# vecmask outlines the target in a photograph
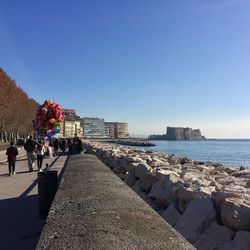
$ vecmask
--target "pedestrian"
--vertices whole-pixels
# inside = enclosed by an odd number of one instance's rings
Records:
[[[9,176],[14,175],[15,175],[15,167],[16,157],[18,154],[18,150],[15,146],[13,142],[11,142],[10,145],[11,146],[7,149],[6,154],[8,157],[8,164],[9,172]]]
[[[24,145],[24,149],[26,150],[27,154],[28,165],[29,171],[30,172],[34,171],[33,167],[35,163],[35,155],[34,153],[37,143],[33,138],[32,135],[31,135]]]
[[[46,149],[44,145],[41,141],[39,141],[36,147],[36,150],[37,162],[38,171],[43,171],[41,170],[44,157],[44,155],[46,151]]]
[[[77,153],[80,154],[82,153],[83,149],[83,145],[82,141],[78,136],[77,139],[77,147],[76,145],[77,149]]]
[[[68,151],[69,155],[73,154],[73,140],[69,138],[68,139],[68,144],[67,142],[68,146]]]
[[[66,140],[63,138],[61,142],[61,149],[64,154],[66,150]]]
[[[54,152],[53,156],[56,156],[54,157],[58,156],[59,142],[58,138],[54,138],[53,142]]]

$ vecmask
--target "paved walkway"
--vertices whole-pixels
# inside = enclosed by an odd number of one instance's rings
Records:
[[[37,171],[32,172],[28,172],[27,158],[23,149],[19,150],[20,159],[19,157],[16,163],[16,175],[8,176],[8,167],[7,162],[2,162],[6,159],[6,155],[2,151],[0,154],[0,250],[31,250],[35,249],[42,229],[45,223],[45,220],[39,218],[38,206]],[[58,171],[59,177],[62,169],[67,159],[67,155],[62,155],[62,156],[44,159],[43,166],[47,163],[51,166],[51,169]],[[37,169],[35,165],[34,169]]]

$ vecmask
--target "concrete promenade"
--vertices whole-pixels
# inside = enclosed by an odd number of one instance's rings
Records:
[[[16,175],[8,176],[8,165],[7,165],[5,152],[0,152],[0,250],[31,250],[35,249],[42,229],[45,223],[45,220],[39,218],[38,205],[37,172],[37,166],[34,167],[35,172],[28,172],[27,158],[24,150],[22,148],[19,152],[20,157],[17,159],[16,166]],[[59,170],[58,174],[60,175],[61,170],[64,165],[68,155],[58,157],[48,158],[44,159],[43,166],[44,168],[46,163],[52,166],[51,170]]]

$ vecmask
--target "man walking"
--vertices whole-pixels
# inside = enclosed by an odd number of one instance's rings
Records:
[[[8,157],[9,174],[9,176],[14,175],[15,175],[15,167],[16,157],[18,154],[18,150],[15,146],[13,142],[11,142],[10,145],[11,146],[7,149],[6,154]]]
[[[24,149],[25,149],[27,153],[27,157],[28,161],[29,172],[32,172],[33,171],[33,167],[35,163],[35,153],[34,153],[36,146],[37,143],[36,142],[33,138],[31,134],[29,138],[24,145]]]

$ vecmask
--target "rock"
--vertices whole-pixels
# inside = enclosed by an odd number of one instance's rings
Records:
[[[244,175],[245,176],[249,177],[250,175],[250,170],[248,169],[243,170],[237,171],[233,173],[232,172],[232,176],[239,177],[243,177],[244,179]]]
[[[212,200],[208,198],[201,198],[193,200],[191,202],[181,217],[178,221],[174,228],[187,239],[190,243],[194,243],[199,239],[201,235],[209,226],[212,222],[216,220],[216,212],[213,206]]]
[[[208,229],[204,231],[204,232],[199,239],[194,245],[198,250],[203,250],[220,249],[225,243],[229,241],[233,238],[235,233],[231,230],[224,226],[221,226],[215,222],[212,222]]]
[[[218,167],[223,166],[223,164],[215,162],[210,161],[206,161],[205,165],[206,163],[206,166],[211,166]]]
[[[140,163],[134,162],[133,162],[129,164],[124,167],[126,172],[128,172],[133,175],[135,175],[135,169],[138,165]]]
[[[151,188],[153,185],[157,180],[155,174],[156,173],[149,172],[147,173],[141,177],[139,181],[139,185],[143,191],[147,192],[148,193],[151,189]]]
[[[249,250],[250,248],[250,232],[244,231],[239,231],[235,233],[237,234],[236,235],[233,241],[228,242],[224,244],[224,246],[220,249],[223,250]]]
[[[246,250],[241,248],[240,248],[232,241],[228,241],[230,242],[226,242],[223,246],[223,247],[219,249],[221,250]]]
[[[193,164],[198,165],[204,165],[205,163],[206,162],[194,160],[193,163]]]
[[[138,179],[139,178],[137,178],[132,174],[128,172],[125,174],[124,182],[125,181],[129,186],[133,186],[136,182]]]
[[[151,165],[149,166],[153,168],[164,166],[168,166],[169,164],[165,159],[164,161],[156,158],[155,158],[151,160],[147,160],[147,164]]]
[[[246,170],[246,167],[242,166],[240,166],[239,170]]]
[[[246,188],[250,188],[250,180],[248,180],[245,185]]]
[[[193,161],[187,157],[179,157],[179,159],[178,160],[181,165],[188,164],[186,163],[193,164]]]
[[[148,164],[144,163],[139,163],[135,168],[135,175],[136,177],[141,178],[143,175],[152,170],[150,166]]]
[[[174,227],[179,219],[180,219],[181,215],[181,214],[176,208],[174,204],[175,203],[171,203],[171,204],[161,215],[163,219],[167,221],[167,223]]]
[[[223,225],[224,225],[231,229],[236,231],[243,230],[249,230],[250,228],[250,207],[245,204],[240,200],[235,198],[226,198],[223,203],[222,201],[221,208],[221,218]]]
[[[148,204],[157,212],[159,213],[159,214],[163,212],[165,210],[160,205],[155,202],[149,197],[147,195],[140,187],[139,185],[139,181],[137,181],[132,187],[133,190]]]
[[[156,200],[159,204],[167,207],[168,206],[173,202],[175,202],[178,200],[177,199],[173,192],[176,189],[174,188],[179,188],[180,182],[180,180],[174,175],[171,174],[168,176],[169,177],[162,180],[156,181],[153,185],[149,194],[147,195],[151,198],[156,199]]]
[[[232,196],[229,195],[231,194],[227,194],[223,192],[217,191],[219,192],[212,192],[211,195],[212,201],[214,202],[215,208],[218,214],[220,215],[221,205],[222,201],[223,203],[225,199]]]
[[[197,168],[200,172],[204,172],[208,174],[209,176],[209,172],[214,170],[214,167],[212,166],[208,166],[201,164],[200,165],[196,165],[196,170]]]
[[[206,193],[201,191],[196,191],[190,187],[187,188],[183,187],[178,188],[180,189],[175,189],[174,192],[176,196],[179,200],[179,210],[182,214],[189,205],[192,200],[199,198],[209,198],[209,194]]]
[[[212,178],[204,173],[200,172],[186,172],[182,174],[181,177],[184,181],[189,183],[194,184],[201,186],[205,186],[205,187],[209,186],[212,180]]]
[[[224,185],[228,185],[232,183],[234,184],[235,180],[235,177],[229,176],[220,178],[215,177],[215,179],[219,184]]]
[[[179,163],[178,157],[177,157],[173,154],[172,154],[168,156],[167,161],[168,161],[170,165],[174,165]]]
[[[174,175],[179,181],[180,177],[176,172],[171,169],[166,170],[164,169],[158,169],[157,167],[156,172],[156,178],[157,180],[161,180],[165,179],[169,177],[169,175],[173,175],[172,176],[174,179]]]

